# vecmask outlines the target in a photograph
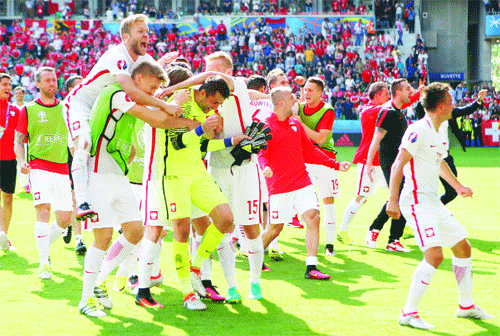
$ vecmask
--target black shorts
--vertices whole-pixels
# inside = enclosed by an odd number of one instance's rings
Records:
[[[72,173],[71,168],[73,160],[73,157],[69,148],[68,149],[68,165],[69,175],[71,187],[72,190],[74,190],[74,186]]]
[[[4,192],[10,194],[14,194],[15,190],[17,174],[17,160],[0,160],[0,189]]]

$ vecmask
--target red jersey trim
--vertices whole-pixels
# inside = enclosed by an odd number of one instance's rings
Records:
[[[418,222],[415,211],[414,206],[415,205],[411,205],[412,211],[412,215],[415,221],[417,230],[421,243],[421,244],[423,248],[425,244],[424,244],[420,230]]]
[[[417,189],[417,184],[415,174],[414,164],[414,160],[413,157],[410,161],[410,166],[412,178],[413,185],[414,183],[413,193],[415,204],[418,204]]]
[[[239,119],[242,132],[245,132],[245,127],[244,125],[242,113],[240,104],[239,99],[236,95],[232,94],[231,93],[232,98],[233,96],[235,100],[237,106]]]

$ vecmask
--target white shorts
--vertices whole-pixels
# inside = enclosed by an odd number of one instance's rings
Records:
[[[32,169],[29,174],[29,180],[31,187],[31,191],[33,196],[34,206],[41,204],[51,204],[53,211],[73,211],[73,205],[71,187],[71,183],[68,175],[61,174],[37,169]]]
[[[270,224],[277,224],[290,223],[297,212],[300,215],[311,209],[315,209],[319,211],[319,204],[317,195],[314,186],[310,185],[301,189],[286,193],[270,195],[268,206],[268,215]]]
[[[357,195],[364,196],[369,196],[374,195],[378,187],[387,188],[387,184],[382,170],[380,166],[373,166],[374,170],[372,176],[373,178],[373,182],[371,181],[367,172],[364,164],[357,164],[358,181],[357,182]]]
[[[139,209],[139,201],[137,200],[127,177],[109,174],[102,174],[90,173],[89,177],[88,190],[89,200],[96,214],[90,221],[86,220],[86,229],[109,228],[129,222],[137,221],[141,221],[141,215]]]
[[[69,103],[68,100],[64,101],[63,108],[63,114],[65,121],[67,127],[69,132],[69,138],[73,139],[78,136],[84,133],[90,133],[89,121],[91,110],[87,105],[80,102],[73,97],[70,97]]]
[[[167,217],[165,197],[164,198],[162,182],[161,180],[150,180],[143,183],[142,188],[142,192],[141,215],[144,225],[153,226],[167,226]]]
[[[226,197],[232,211],[234,218],[235,225],[251,225],[263,223],[263,212],[262,205],[266,200],[263,196],[262,188],[266,188],[265,182],[261,178],[262,176],[256,163],[249,163],[242,166],[234,166],[232,175],[229,168],[212,168],[211,173],[214,179],[217,183]]]
[[[406,225],[410,225],[413,231],[417,243],[423,252],[430,247],[441,246],[452,247],[467,237],[467,232],[459,222],[443,204],[440,202],[435,204],[427,203],[419,204],[408,206],[400,206],[402,214],[406,220]]]
[[[333,169],[323,165],[310,164],[306,164],[306,169],[313,185],[318,187],[319,193],[320,198],[335,197],[339,197],[339,185],[338,180],[337,171]]]

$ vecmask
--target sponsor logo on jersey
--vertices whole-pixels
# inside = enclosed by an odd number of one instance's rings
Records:
[[[176,212],[176,203],[171,203],[170,206],[171,212]]]
[[[416,142],[418,137],[417,133],[413,132],[409,134],[408,139],[411,143],[415,143]]]
[[[426,237],[429,238],[435,236],[435,234],[433,228],[429,228],[425,230]]]
[[[77,121],[73,123],[73,130],[75,130],[75,131],[79,129],[80,129],[80,123],[81,122]]]
[[[150,211],[150,216],[149,214],[150,220],[157,220],[158,218],[158,212],[156,211]]]
[[[123,70],[127,69],[127,64],[125,60],[119,60],[117,63],[117,65],[118,69]]]
[[[44,123],[48,121],[46,118],[45,120],[46,116],[46,112],[44,111],[39,111],[38,114],[39,119],[40,117],[39,121],[40,123]]]
[[[38,192],[34,194],[34,200],[39,200],[40,198],[40,193]]]
[[[297,132],[297,127],[294,125],[292,125],[291,128],[294,132]]]

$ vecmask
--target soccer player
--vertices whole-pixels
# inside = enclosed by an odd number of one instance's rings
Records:
[[[366,161],[365,169],[370,179],[373,180],[375,168],[373,166],[375,155],[378,149],[380,166],[388,185],[391,172],[391,167],[398,153],[398,147],[401,142],[401,139],[408,126],[406,117],[402,110],[402,106],[411,102],[410,97],[415,92],[406,79],[402,78],[394,81],[391,85],[391,93],[392,99],[383,105],[378,115],[374,137],[371,142]],[[385,250],[391,251],[404,252],[409,252],[409,250],[403,246],[399,240],[403,234],[405,223],[405,217],[396,219],[392,218],[389,240]],[[366,243],[368,247],[375,248],[376,242],[380,231],[383,227],[388,218],[386,211],[386,203],[368,230],[366,237]]]
[[[336,160],[336,153],[332,136],[332,129],[335,118],[335,113],[332,106],[322,100],[324,88],[324,83],[322,79],[318,77],[309,77],[306,82],[303,89],[305,101],[304,103],[299,103],[299,110],[298,117],[307,135],[320,150],[329,157]],[[313,161],[306,161],[306,167],[313,184],[317,186],[319,190],[319,194],[322,199],[325,215],[326,245],[325,254],[333,256],[335,255],[333,243],[335,238],[336,228],[336,213],[334,201],[338,196],[339,184],[336,170]]]
[[[20,111],[23,109],[26,104],[25,99],[25,91],[24,87],[20,86],[17,86],[14,90],[14,99],[15,99],[12,105],[13,105]],[[25,193],[30,193],[30,188],[28,179],[27,175],[23,174],[20,173],[20,168],[18,165],[18,175],[20,179],[21,184],[24,189]],[[27,145],[25,145],[25,151],[27,151]]]
[[[61,102],[55,98],[57,87],[57,79],[55,69],[48,67],[41,67],[35,73],[35,83],[40,92],[40,97],[26,106],[21,112],[16,130],[15,152],[23,174],[29,174],[32,194],[37,217],[34,230],[37,247],[40,259],[39,278],[44,279],[51,279],[51,272],[49,258],[50,245],[62,235],[71,221],[72,208],[70,180],[68,174],[68,151],[67,146],[68,132],[64,124]],[[49,228],[50,208],[54,210],[56,219]],[[26,155],[24,144],[28,138],[28,163],[25,159]]]
[[[96,307],[94,293],[103,308],[112,309],[112,302],[107,292],[105,279],[129,254],[142,238],[143,232],[138,200],[136,199],[126,176],[132,153],[132,136],[136,118],[143,120],[158,128],[180,127],[185,125],[182,119],[173,117],[161,110],[153,111],[132,101],[117,83],[105,88],[98,97],[92,111],[90,122],[92,147],[89,163],[91,170],[88,187],[90,200],[95,204],[96,216],[86,223],[93,231],[95,239],[94,244],[89,247],[85,258],[82,297],[79,306],[80,312],[91,317],[107,316],[105,312]],[[153,95],[166,79],[165,73],[159,64],[153,61],[143,61],[132,71],[133,85],[149,95]],[[122,227],[123,233],[108,249],[115,224]]]
[[[360,114],[360,119],[362,130],[362,140],[360,146],[356,152],[353,161],[357,166],[358,180],[356,197],[350,202],[345,211],[342,223],[338,233],[337,240],[345,244],[352,244],[352,241],[347,232],[349,225],[360,208],[367,200],[367,198],[375,193],[378,186],[383,186],[387,187],[379,162],[378,151],[375,155],[373,162],[374,171],[372,176],[373,182],[369,177],[365,167],[368,151],[375,132],[375,126],[378,114],[383,105],[390,99],[387,83],[383,82],[376,82],[370,85],[368,92],[370,101],[363,109]]]
[[[92,217],[94,213],[87,200],[87,188],[88,180],[87,163],[91,149],[89,122],[90,111],[96,98],[106,86],[118,83],[130,99],[138,104],[154,107],[176,116],[181,114],[180,107],[174,104],[169,104],[146,93],[136,87],[131,77],[131,73],[138,64],[145,60],[152,60],[152,57],[146,54],[149,38],[148,17],[142,14],[136,14],[128,17],[121,22],[120,31],[122,42],[104,53],[85,79],[69,93],[64,106],[64,114],[69,133],[75,144],[74,160],[72,166],[73,177],[77,206],[77,220]]]
[[[69,175],[71,182],[74,213],[71,222],[66,231],[63,235],[63,239],[65,243],[69,243],[71,239],[72,228],[74,228],[75,234],[75,240],[76,246],[75,251],[77,255],[85,255],[87,248],[83,240],[81,232],[82,228],[81,221],[76,220],[76,201],[75,197],[73,179],[71,169],[72,164],[73,160],[74,150],[74,144],[72,140],[68,140],[69,152],[68,159]],[[68,78],[65,83],[68,93],[75,87],[83,81],[83,76],[75,75]]]
[[[13,195],[15,191],[17,171],[17,165],[16,156],[14,150],[14,141],[15,131],[20,112],[14,104],[10,104],[8,100],[12,88],[11,81],[11,77],[5,73],[0,73],[0,249],[7,250],[15,250],[9,240],[7,235],[12,216],[13,206]]]
[[[292,108],[296,102],[296,98],[292,93],[290,88],[276,88],[271,91],[271,97],[274,107],[273,113],[266,121],[266,125],[270,127],[273,138],[268,141],[268,148],[259,152],[259,163],[265,177],[269,194],[268,211],[270,215],[270,227],[263,237],[264,248],[281,232],[285,223],[290,222],[296,211],[307,224],[306,235],[306,247],[307,253],[305,278],[310,279],[316,279],[325,280],[331,277],[317,270],[317,253],[319,242],[319,227],[320,221],[318,200],[310,178],[306,170],[305,162],[317,162],[338,170],[347,171],[351,165],[348,161],[340,163],[329,157],[312,144],[300,122],[291,117],[293,113]]]
[[[409,126],[403,137],[397,157],[392,168],[390,183],[390,197],[386,208],[389,216],[396,219],[404,215],[413,231],[418,245],[424,253],[424,258],[416,268],[406,303],[398,320],[401,325],[422,329],[433,329],[434,327],[418,316],[418,305],[426,290],[433,276],[443,259],[442,246],[450,247],[453,253],[452,261],[453,269],[458,285],[459,303],[456,313],[458,317],[481,319],[494,318],[473,303],[472,296],[472,282],[471,247],[466,238],[467,232],[457,220],[441,202],[438,195],[439,177],[443,177],[462,197],[472,197],[473,191],[459,182],[444,160],[450,147],[446,121],[452,117],[453,104],[449,84],[437,83],[431,84],[424,89],[420,98],[426,113],[425,117]],[[403,189],[400,196],[400,185],[405,176]]]
[[[206,169],[201,158],[200,138],[203,134],[206,139],[212,139],[215,135],[215,130],[218,126],[218,117],[210,116],[199,126],[194,130],[188,132],[184,129],[171,129],[167,134],[168,145],[164,173],[164,187],[167,217],[172,223],[174,230],[174,240],[173,244],[174,260],[184,298],[184,306],[191,310],[206,310],[206,305],[195,295],[195,291],[202,296],[206,296],[206,291],[200,279],[200,270],[203,263],[217,247],[221,241],[226,231],[232,226],[233,216],[224,194]],[[183,106],[183,114],[185,118],[202,120],[205,114],[217,109],[230,95],[230,90],[226,80],[220,76],[209,77],[198,89],[192,90],[192,100]],[[191,203],[203,212],[209,214],[214,222],[206,229],[192,263],[190,263],[188,240],[190,231]],[[231,147],[247,137],[241,133],[234,137],[222,139],[217,142],[210,142],[206,144],[208,151],[216,150]],[[144,286],[140,286],[138,298]],[[160,229],[156,229],[156,240]]]

